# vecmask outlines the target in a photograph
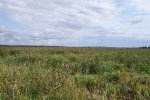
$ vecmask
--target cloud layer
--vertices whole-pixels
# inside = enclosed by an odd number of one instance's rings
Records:
[[[24,29],[19,30],[17,25],[14,29],[10,29],[9,26],[0,23],[0,39],[1,43],[6,43],[6,40],[10,44],[20,44],[55,45],[71,45],[75,46],[86,45],[84,46],[91,45],[99,45],[100,39],[103,37],[109,37],[105,39],[109,39],[111,37],[125,38],[132,38],[144,41],[149,42],[150,38],[150,0],[73,0],[75,1],[69,0],[35,0],[37,1],[31,0],[3,0],[0,4],[0,17],[3,13],[9,17]],[[89,44],[86,40],[92,41]]]

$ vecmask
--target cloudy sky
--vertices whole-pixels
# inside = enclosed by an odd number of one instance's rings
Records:
[[[42,45],[73,46],[106,46],[127,47],[146,46],[150,46],[150,0],[0,0],[0,45]]]

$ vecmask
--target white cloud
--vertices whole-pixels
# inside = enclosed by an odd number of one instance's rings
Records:
[[[134,8],[139,11],[143,12],[150,13],[150,0],[129,0],[130,4],[133,5]]]
[[[117,8],[113,7],[115,6],[110,3],[106,2],[103,2],[99,4],[100,6],[100,8],[111,10],[115,10]]]
[[[28,39],[32,38],[36,38],[39,37],[38,40],[42,43],[60,43],[63,41],[85,38],[89,36],[94,36],[96,37],[105,35],[106,36],[119,36],[141,38],[148,38],[149,40],[150,34],[149,35],[150,28],[149,30],[150,24],[149,25],[150,20],[150,16],[149,14],[145,17],[144,15],[135,15],[139,12],[150,13],[150,4],[149,0],[130,0],[117,2],[116,0],[73,0],[75,1],[69,0],[35,0],[37,1],[29,0],[5,0],[0,4],[0,8],[4,12],[8,14],[14,20],[19,23],[30,29],[30,33],[26,34],[23,35],[22,32],[18,33],[19,37],[18,39],[23,38],[25,35]],[[120,5],[119,3],[123,3],[125,5]],[[141,28],[144,27],[146,28]]]
[[[4,6],[2,5],[4,4],[0,3],[0,7]]]

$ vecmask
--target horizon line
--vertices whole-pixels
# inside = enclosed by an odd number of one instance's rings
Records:
[[[0,47],[4,46],[11,47],[62,47],[75,48],[150,48],[150,46],[145,46],[131,47],[122,47],[108,46],[65,46],[53,45],[49,46],[51,45],[1,45],[0,43]]]

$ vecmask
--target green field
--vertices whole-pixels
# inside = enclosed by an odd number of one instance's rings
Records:
[[[106,48],[69,48],[31,47],[0,47],[0,100],[150,100],[150,49],[128,49]]]

